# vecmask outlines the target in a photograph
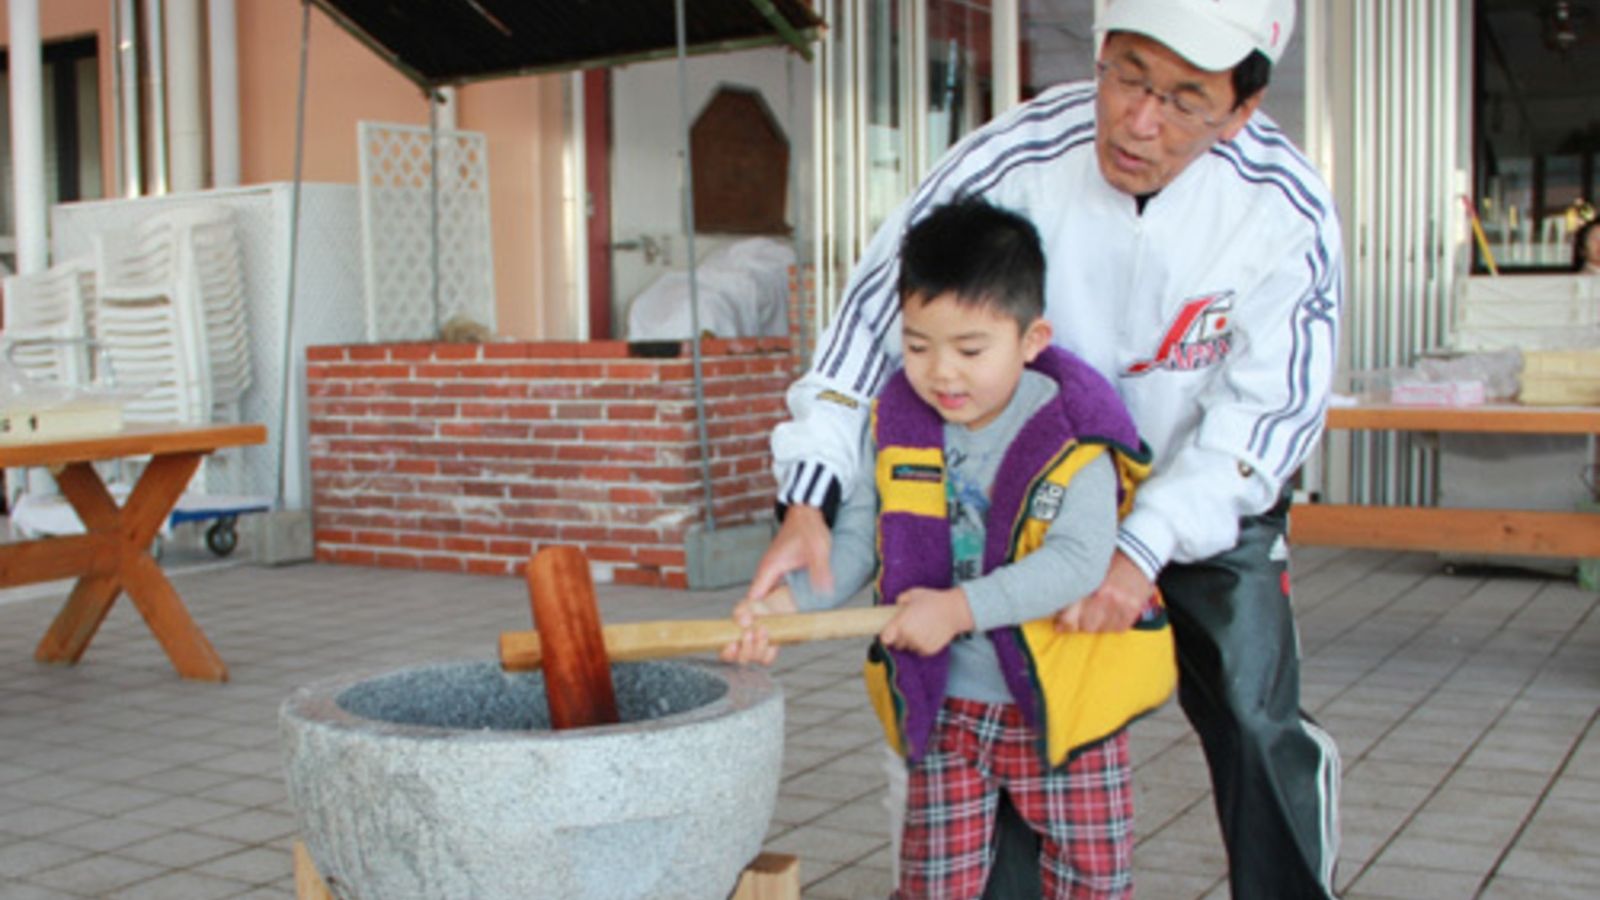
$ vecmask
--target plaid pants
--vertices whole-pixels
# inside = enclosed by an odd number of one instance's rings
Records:
[[[1074,757],[1064,766],[1050,770],[1041,758],[1035,732],[1024,723],[1016,706],[948,698],[940,710],[936,733],[929,752],[910,769],[906,815],[897,898],[977,898],[982,895],[992,860],[992,839],[1000,790],[1007,790],[1018,813],[1041,838],[1040,865],[1043,897],[1102,900],[1132,896],[1132,794],[1126,729]]]

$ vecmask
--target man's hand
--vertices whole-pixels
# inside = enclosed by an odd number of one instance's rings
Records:
[[[831,535],[821,510],[812,506],[794,505],[789,507],[779,530],[758,564],[751,584],[745,596],[746,601],[763,599],[777,587],[788,572],[806,568],[812,589],[819,595],[827,596],[833,593],[833,580],[829,562]]]
[[[943,590],[915,588],[903,592],[897,599],[897,613],[878,635],[886,646],[928,656],[944,648],[957,636],[972,629],[974,624],[967,598],[960,586]]]
[[[719,653],[719,658],[724,662],[741,664],[756,663],[770,666],[775,662],[779,647],[770,643],[766,630],[758,624],[759,618],[767,615],[795,613],[797,609],[792,594],[786,586],[780,586],[759,600],[744,599],[735,605],[732,611],[732,618],[743,631],[739,639],[724,646]]]
[[[1095,591],[1059,611],[1054,618],[1057,631],[1102,632],[1125,631],[1132,627],[1155,593],[1155,586],[1133,562],[1121,552],[1116,551],[1103,583]]]

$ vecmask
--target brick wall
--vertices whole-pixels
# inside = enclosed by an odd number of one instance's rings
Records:
[[[328,562],[515,575],[538,547],[556,542],[582,547],[600,581],[685,587],[684,537],[705,518],[689,344],[665,346],[673,358],[632,357],[623,341],[582,343],[397,344],[310,347],[307,352],[307,390],[317,559]],[[748,523],[770,515],[773,491],[768,435],[784,417],[783,392],[793,376],[787,339],[703,340],[703,366],[715,508],[718,526]]]

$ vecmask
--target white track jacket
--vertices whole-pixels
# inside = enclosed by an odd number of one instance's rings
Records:
[[[1239,518],[1268,510],[1320,437],[1334,367],[1343,276],[1337,214],[1321,177],[1268,117],[1258,112],[1235,139],[1217,143],[1138,210],[1134,198],[1111,187],[1100,174],[1095,151],[1094,83],[1060,85],[995,120],[960,142],[877,234],[854,272],[836,318],[820,339],[811,369],[786,395],[793,420],[777,427],[772,439],[780,502],[821,505],[831,482],[851,485],[871,398],[899,362],[898,247],[905,229],[933,205],[974,193],[1032,220],[1047,252],[1046,311],[1058,342],[1112,380],[1154,455],[1154,470],[1122,524],[1117,545],[1152,579],[1168,561],[1197,562],[1233,547]]]

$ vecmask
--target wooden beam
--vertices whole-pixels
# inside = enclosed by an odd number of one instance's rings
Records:
[[[750,0],[751,4],[756,8],[783,39],[788,44],[807,62],[813,61],[808,38],[800,33],[775,7],[770,0]]]
[[[105,575],[115,571],[119,565],[120,540],[116,534],[85,534],[45,538],[9,544],[0,556],[0,588],[11,587],[84,575],[92,576]]]
[[[1600,434],[1600,407],[1543,407],[1508,405],[1488,405],[1472,407],[1432,407],[1365,404],[1354,407],[1335,407],[1328,409],[1327,429],[1496,433],[1570,434],[1585,435]]]
[[[1579,559],[1600,557],[1600,516],[1593,513],[1409,507],[1378,507],[1335,504],[1296,505],[1290,515],[1290,536],[1294,544],[1538,556]]]

